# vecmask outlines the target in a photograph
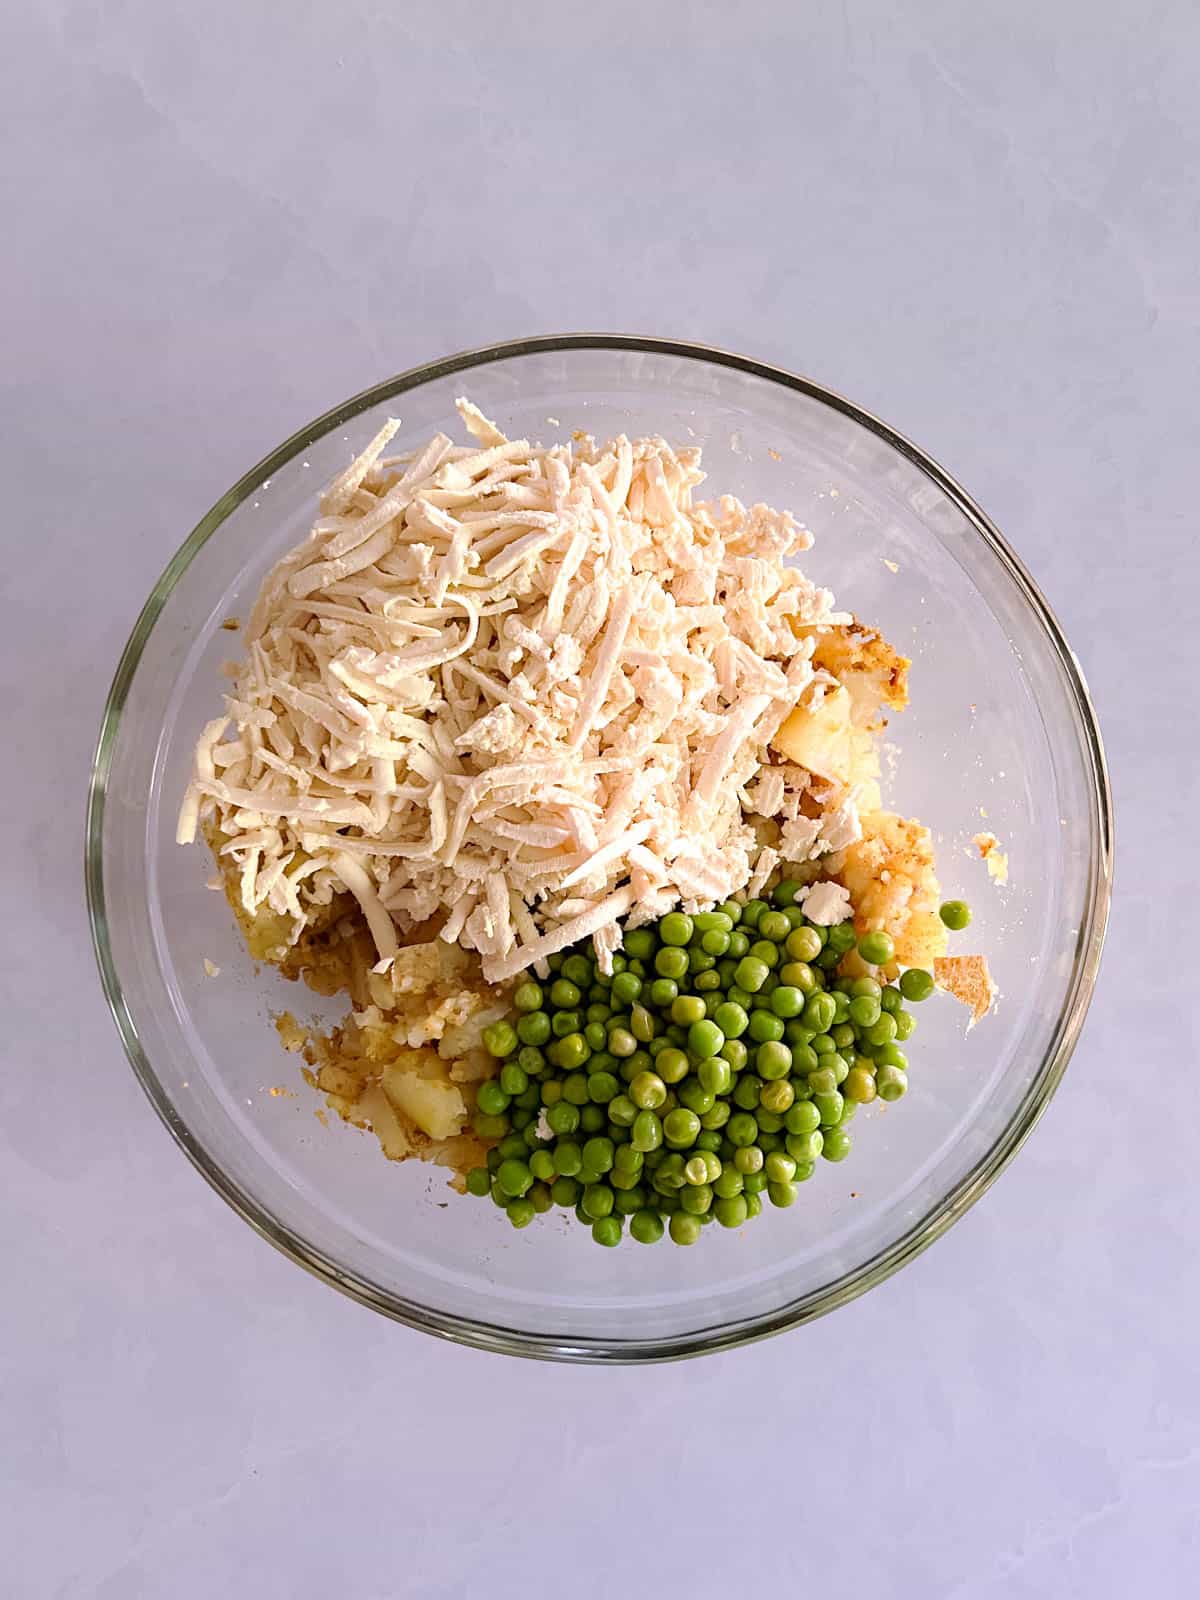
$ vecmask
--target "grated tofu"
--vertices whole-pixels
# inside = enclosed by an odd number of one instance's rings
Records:
[[[695,909],[767,880],[777,862],[844,849],[860,835],[853,788],[830,779],[813,791],[810,772],[772,751],[772,740],[806,694],[836,680],[813,656],[831,632],[854,622],[790,562],[812,539],[789,513],[727,497],[697,502],[701,454],[654,437],[544,445],[509,439],[466,399],[458,409],[473,445],[459,450],[443,434],[403,458],[383,454],[400,426],[390,420],[324,493],[314,531],[267,576],[244,634],[245,652],[221,716],[202,731],[177,828],[181,843],[214,829],[237,877],[243,911],[288,918],[293,944],[345,893],[359,904],[385,972],[411,930],[435,918],[443,938],[479,952],[486,980],[499,983],[587,936],[609,970],[622,916],[633,926],[679,904]],[[806,908],[816,921],[847,914],[844,889],[824,882],[809,889]],[[763,838],[762,818],[783,816],[783,837]]]

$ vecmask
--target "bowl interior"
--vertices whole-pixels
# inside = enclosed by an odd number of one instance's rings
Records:
[[[90,875],[102,966],[125,1041],[154,1101],[195,1160],[249,1219],[308,1266],[407,1321],[502,1348],[569,1357],[645,1357],[709,1348],[822,1311],[877,1279],[946,1225],[985,1186],[1031,1124],[1061,1070],[1085,1008],[1102,932],[1108,863],[1101,755],[1082,687],[1056,634],[1004,548],[986,538],[970,506],[913,451],[821,392],[751,365],[681,349],[595,341],[479,354],[387,385],[306,431],[217,505],[166,574],[123,662],[100,747]],[[340,1010],[250,962],[222,896],[205,888],[214,868],[204,849],[176,847],[173,826],[197,731],[220,705],[220,665],[240,648],[222,620],[247,615],[264,570],[309,529],[317,491],[391,414],[403,419],[395,449],[456,428],[453,398],[466,392],[513,437],[655,432],[703,447],[709,490],[788,507],[817,535],[804,569],[913,658],[911,708],[888,729],[885,798],[935,831],[943,891],[970,899],[975,920],[954,948],[987,952],[1002,997],[987,1023],[967,1032],[967,1012],[946,996],[921,1006],[907,1099],[859,1113],[847,1162],[820,1165],[795,1206],[737,1232],[709,1229],[697,1249],[592,1248],[573,1220],[554,1215],[517,1234],[491,1206],[457,1197],[438,1168],[387,1163],[373,1139],[326,1117],[272,1028],[273,1012],[334,1016]],[[1009,885],[992,883],[970,836],[993,829],[1010,857]]]

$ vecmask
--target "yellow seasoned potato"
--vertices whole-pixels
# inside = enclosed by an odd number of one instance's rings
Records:
[[[466,1101],[457,1085],[450,1081],[438,1056],[429,1050],[404,1051],[384,1068],[381,1079],[383,1092],[394,1107],[436,1141],[451,1138],[462,1131],[467,1115]]]
[[[849,783],[852,770],[851,701],[846,691],[840,687],[813,703],[808,701],[792,711],[771,740],[771,745],[789,760],[822,778],[841,784]]]

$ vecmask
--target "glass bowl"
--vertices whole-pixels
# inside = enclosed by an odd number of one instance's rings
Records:
[[[1080,1029],[1097,972],[1110,891],[1110,805],[1100,736],[1078,664],[1030,577],[979,508],[931,459],[876,419],[811,382],[738,356],[662,340],[596,335],[538,338],[455,356],[385,382],[302,428],[223,496],[174,556],[141,613],[116,674],[100,733],[91,786],[86,871],[95,946],[108,999],[134,1070],[168,1129],[211,1184],[253,1227],[295,1261],[360,1301],[416,1328],[497,1351],[575,1361],[649,1361],[721,1349],[802,1323],[862,1293],[932,1242],[981,1195],[1023,1143],[1061,1077]],[[466,392],[511,435],[655,433],[703,446],[709,489],[790,508],[817,536],[805,569],[913,658],[911,708],[889,728],[888,803],[934,829],[943,892],[971,900],[975,920],[954,948],[987,953],[1001,994],[993,1015],[968,1033],[967,1012],[948,996],[921,1007],[908,1097],[858,1114],[850,1160],[821,1164],[793,1210],[768,1213],[744,1230],[707,1229],[697,1248],[594,1248],[571,1218],[555,1214],[518,1233],[490,1205],[455,1195],[442,1168],[387,1162],[373,1138],[326,1116],[270,1022],[279,1010],[334,1016],[338,1009],[251,962],[222,895],[205,890],[214,869],[204,849],[175,846],[174,821],[196,736],[220,700],[220,663],[239,649],[222,620],[247,614],[263,574],[285,549],[306,535],[319,489],[393,413],[403,419],[395,450],[457,426],[453,399]],[[1010,857],[1009,884],[993,884],[970,836],[993,829]]]

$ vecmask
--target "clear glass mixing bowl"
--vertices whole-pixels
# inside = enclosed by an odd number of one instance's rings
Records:
[[[117,671],[100,734],[90,797],[86,873],[95,943],[106,993],[134,1070],[167,1127],[204,1176],[247,1221],[294,1260],[357,1299],[414,1327],[498,1351],[576,1361],[654,1360],[720,1349],[801,1323],[862,1293],[938,1237],[986,1189],[1024,1141],[1062,1075],[1085,1014],[1099,959],[1110,891],[1110,806],[1100,738],[1080,669],[1031,579],[978,507],[931,459],[870,415],[810,382],[737,356],[663,341],[600,335],[534,339],[453,357],[381,384],[303,428],[225,494],[174,556],[143,610]],[[947,997],[921,1007],[908,1097],[858,1114],[850,1160],[821,1165],[796,1206],[737,1231],[708,1230],[697,1248],[594,1248],[572,1219],[552,1215],[519,1234],[489,1205],[453,1194],[442,1169],[386,1162],[371,1136],[318,1118],[319,1100],[281,1049],[269,1015],[286,1008],[308,1015],[323,1003],[250,960],[222,896],[204,889],[213,869],[204,849],[175,846],[174,821],[196,734],[220,699],[220,663],[239,649],[223,618],[246,615],[265,570],[309,529],[316,492],[392,413],[403,419],[397,450],[455,426],[454,397],[466,392],[511,435],[655,433],[703,446],[709,489],[790,508],[817,536],[805,569],[914,658],[911,708],[888,730],[897,752],[887,798],[934,829],[944,892],[970,898],[975,920],[955,948],[986,951],[1002,994],[993,1016],[968,1033],[965,1010]],[[992,828],[1010,855],[1009,885],[993,885],[969,837]]]

